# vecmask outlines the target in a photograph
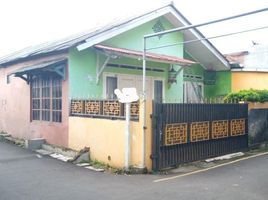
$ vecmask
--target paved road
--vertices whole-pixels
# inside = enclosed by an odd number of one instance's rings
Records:
[[[31,152],[13,145],[0,142],[0,200],[78,200],[83,199],[87,200],[92,199],[97,200],[114,199],[118,200],[123,199],[125,200],[144,199],[148,200],[155,199],[204,200],[268,200],[268,154],[246,160],[226,166],[188,176],[156,183],[153,180],[168,177],[164,175],[137,175],[131,176],[117,175],[95,172],[67,163],[47,157],[38,158],[35,154]]]

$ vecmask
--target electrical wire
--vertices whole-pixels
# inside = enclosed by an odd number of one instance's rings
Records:
[[[261,8],[263,9],[256,10],[249,12],[236,15],[219,19],[203,23],[197,24],[189,24],[185,26],[163,31],[147,35],[144,35],[144,39],[153,37],[161,35],[169,34],[170,33],[177,32],[190,29],[208,25],[221,22],[238,18],[248,16],[254,14],[260,13],[261,12],[268,11],[268,8]]]
[[[261,27],[250,29],[245,30],[236,32],[228,33],[214,36],[208,37],[199,38],[199,39],[190,40],[178,43],[166,45],[157,46],[157,47],[148,48],[145,50],[150,50],[163,48],[168,47],[180,45],[196,42],[210,39],[215,39],[217,38],[230,36],[240,34],[249,32],[256,31],[268,28],[268,26],[264,26],[262,27]]]

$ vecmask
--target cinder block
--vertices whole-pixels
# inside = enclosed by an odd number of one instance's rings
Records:
[[[45,142],[45,139],[43,138],[35,138],[37,139],[32,139],[26,140],[26,141],[25,145],[27,149],[35,150],[40,149],[42,148],[42,144],[46,143]]]

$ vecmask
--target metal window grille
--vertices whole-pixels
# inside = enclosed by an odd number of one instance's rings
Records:
[[[31,97],[32,107],[31,106],[32,112],[32,120],[44,121],[61,122],[62,120],[62,81],[60,78],[56,77],[43,77],[39,76],[34,78],[31,84],[31,89],[32,93]]]

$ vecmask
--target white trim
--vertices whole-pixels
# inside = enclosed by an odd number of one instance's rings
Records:
[[[196,56],[194,56],[188,52],[185,48],[184,46],[184,48],[185,52],[189,55],[195,60],[193,61],[197,61],[199,60],[194,57]],[[205,71],[206,69],[206,67],[201,63],[196,63],[199,64]]]
[[[80,51],[90,47],[101,42],[111,38],[120,34],[127,31],[139,26],[150,21],[166,14],[170,12],[171,10],[171,8],[169,7],[165,7],[158,10],[137,18],[122,25],[119,25],[119,29],[118,27],[114,27],[110,30],[106,30],[102,33],[100,33],[87,39],[86,38],[86,43],[81,44],[77,46],[78,51]]]
[[[86,42],[77,46],[78,51],[80,51],[93,46],[94,45],[104,41],[120,34],[139,26],[152,20],[164,15],[168,13],[172,14],[177,20],[185,26],[185,25],[189,25],[185,19],[171,6],[167,6],[169,7],[164,7],[158,10],[149,13],[124,23],[117,26],[111,27],[111,29],[108,29],[91,37],[87,39],[86,38]],[[219,54],[219,52],[205,40],[201,40],[200,42],[227,68],[225,69],[230,69],[228,62],[224,59],[223,55]],[[190,29],[189,31],[198,39],[202,38],[200,34],[194,29]]]
[[[106,81],[107,77],[116,77],[117,79],[117,84],[118,86],[118,81],[117,74],[106,72],[104,72],[103,75],[103,94],[102,95],[105,100],[106,98],[106,88],[107,90],[106,85]]]
[[[229,70],[229,65],[227,61],[216,51],[214,47],[213,47],[205,40],[200,40],[201,43],[217,57]],[[176,10],[172,9],[171,12],[181,23],[185,26],[189,25],[177,12]],[[193,29],[189,29],[189,30],[196,38],[201,39],[202,37],[198,34],[200,33],[196,32],[194,28]]]

